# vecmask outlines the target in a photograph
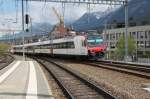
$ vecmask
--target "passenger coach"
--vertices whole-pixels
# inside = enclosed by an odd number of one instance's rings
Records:
[[[99,36],[71,36],[69,37],[68,37],[56,39],[46,41],[42,41],[33,43],[24,44],[25,53],[30,54],[47,54],[55,56],[62,56],[77,57],[99,58],[105,57],[104,56],[106,48],[106,44],[104,44],[103,39]],[[12,47],[12,51],[15,53],[22,53],[23,51],[22,49],[23,45],[16,45]]]

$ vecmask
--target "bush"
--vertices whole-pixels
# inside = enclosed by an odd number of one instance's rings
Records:
[[[7,53],[10,47],[9,45],[4,43],[0,43],[0,55]]]

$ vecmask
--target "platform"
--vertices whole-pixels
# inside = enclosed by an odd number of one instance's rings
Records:
[[[49,87],[48,82],[41,68],[37,62],[35,61],[24,61],[18,60],[16,61],[15,61],[5,68],[1,70],[0,71],[0,99],[54,99],[52,95],[52,93]]]

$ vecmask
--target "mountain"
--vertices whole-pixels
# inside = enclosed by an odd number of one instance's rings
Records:
[[[53,27],[54,26],[48,23],[36,23],[32,28],[33,33],[38,34],[40,32],[50,32],[52,29]],[[29,29],[31,30],[31,26]]]
[[[31,27],[29,27],[29,32],[25,33],[27,34],[31,34],[31,30],[32,30],[32,34],[35,35],[41,35],[48,34],[52,29],[53,27],[54,26],[48,23],[37,23],[35,24]]]
[[[142,25],[145,21],[146,23],[144,24],[149,24],[150,22],[150,10],[149,12],[150,6],[150,0],[131,0],[129,3],[128,10],[129,8],[129,14],[128,12],[129,16],[129,23],[132,19],[132,21],[136,22],[137,25]],[[116,19],[117,23],[124,23],[124,19],[125,13],[124,7],[121,7],[121,8],[116,11],[116,12],[112,14],[110,18],[108,20],[109,23],[113,23],[114,19],[115,21]]]
[[[80,31],[87,31],[87,30],[103,28],[106,20],[107,20],[107,24],[111,24],[118,23],[124,24],[125,15],[125,11],[124,6],[121,6],[120,8],[113,12],[111,12],[109,13],[104,15],[99,12],[100,14],[99,13],[100,18],[95,17],[93,12],[89,14],[89,13],[84,14],[81,18],[76,21],[75,21],[73,25],[75,30]],[[150,24],[150,10],[149,12],[150,6],[150,0],[130,0],[129,3],[128,7],[129,11],[129,23],[131,22],[136,24],[137,25],[141,25]],[[88,16],[90,20],[88,24]]]
[[[94,12],[92,13],[85,13],[83,16],[73,23],[73,28],[78,31],[83,31],[91,29],[95,29],[99,27],[99,23],[102,22],[99,20],[103,18],[103,13],[101,12]]]
[[[54,26],[48,23],[36,23],[31,27],[29,27],[28,31],[29,29],[29,32],[25,32],[25,33],[20,32],[16,37],[19,37],[23,35],[23,33],[25,37],[31,36],[31,30],[32,30],[32,36],[33,36],[37,35],[35,36],[43,35],[47,35],[52,29],[53,27]],[[31,29],[31,28],[32,28],[32,29]]]

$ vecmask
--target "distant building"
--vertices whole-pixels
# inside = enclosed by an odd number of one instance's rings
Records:
[[[145,25],[143,26],[139,26],[129,27],[128,30],[128,35],[132,36],[135,39],[137,47],[137,55],[140,57],[144,57],[142,56],[149,55],[150,57],[150,25]],[[111,53],[115,53],[114,52],[116,48],[116,45],[118,41],[121,36],[124,36],[125,30],[125,28],[119,28],[115,29],[108,29],[103,30],[103,36],[105,41],[108,45],[108,50],[109,54]]]

